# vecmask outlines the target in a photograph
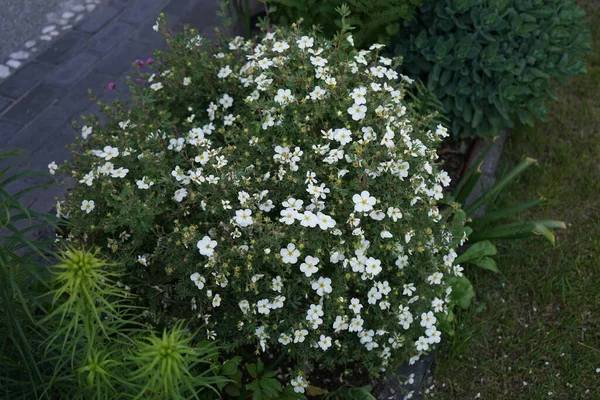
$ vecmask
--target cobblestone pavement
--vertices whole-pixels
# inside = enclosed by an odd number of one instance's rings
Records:
[[[210,36],[218,24],[216,0],[109,0],[68,32],[54,42],[51,47],[41,53],[0,84],[0,152],[21,148],[27,151],[26,158],[20,166],[29,169],[47,170],[47,165],[53,161],[60,163],[69,157],[65,146],[72,141],[77,134],[71,126],[71,121],[92,113],[98,113],[99,107],[88,99],[88,89],[92,89],[100,100],[109,102],[118,98],[126,97],[126,77],[131,73],[133,60],[150,58],[154,49],[164,46],[163,38],[151,29],[159,13],[164,12],[172,26],[180,26],[185,23],[196,27],[203,35]],[[55,203],[55,197],[63,195],[65,188],[61,187],[39,190],[27,196],[24,202],[36,211],[48,212]],[[108,91],[108,82],[115,82],[117,90]],[[9,190],[20,190],[29,180]]]

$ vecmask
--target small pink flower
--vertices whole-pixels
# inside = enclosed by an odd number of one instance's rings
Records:
[[[112,90],[115,89],[116,85],[115,82],[109,82],[107,88],[108,90]]]
[[[147,65],[151,65],[153,63],[153,59],[151,58],[147,58],[146,63]]]
[[[136,59],[134,62],[138,65],[138,67],[142,66],[144,65],[144,61],[140,59]]]

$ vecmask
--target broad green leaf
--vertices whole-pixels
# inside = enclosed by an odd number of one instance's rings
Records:
[[[222,374],[227,376],[232,375],[237,371],[238,366],[241,361],[241,356],[237,356],[229,360],[224,363],[222,368],[221,373]]]
[[[469,263],[473,263],[473,261],[479,259],[483,257],[495,255],[497,254],[497,249],[490,241],[487,240],[476,242],[472,245],[463,253],[455,259],[455,264]]]
[[[499,272],[496,261],[493,258],[489,257],[483,257],[474,261],[470,263],[483,269],[491,271],[496,273],[500,273]]]
[[[256,379],[257,375],[257,368],[256,364],[252,363],[248,364],[246,364],[246,368],[251,377]]]
[[[309,396],[314,396],[323,395],[329,392],[325,389],[311,385],[307,387],[306,392]]]
[[[452,288],[451,299],[453,303],[459,305],[463,309],[468,309],[475,294],[473,287],[470,281],[464,276],[460,277],[452,277],[447,280],[447,282]]]

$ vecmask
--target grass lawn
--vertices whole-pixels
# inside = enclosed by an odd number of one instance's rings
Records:
[[[557,243],[555,248],[541,238],[511,243],[498,243],[501,275],[467,270],[477,293],[476,301],[471,310],[462,313],[455,337],[447,337],[434,370],[435,386],[433,390],[436,399],[493,399],[600,399],[600,2],[589,0],[580,2],[586,9],[592,36],[592,50],[587,59],[588,74],[571,79],[568,86],[557,86],[558,101],[552,104],[548,124],[539,123],[535,129],[521,128],[514,131],[504,154],[504,167],[514,166],[525,155],[539,160],[539,166],[530,168],[522,178],[507,191],[507,201],[515,203],[543,196],[549,199],[549,204],[521,217],[527,218],[564,220],[569,230],[557,232]]]

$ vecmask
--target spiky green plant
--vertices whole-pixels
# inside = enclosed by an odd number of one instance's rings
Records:
[[[148,392],[159,398],[170,399],[199,398],[200,389],[208,388],[219,394],[213,386],[228,381],[224,377],[208,376],[208,368],[204,373],[193,375],[192,371],[196,370],[201,364],[210,365],[218,350],[212,343],[202,342],[195,346],[192,343],[194,335],[187,334],[181,321],[168,331],[164,330],[161,337],[153,333],[136,341],[137,349],[132,355],[131,359],[136,368],[130,379],[135,382],[142,382],[136,398],[143,398]]]

